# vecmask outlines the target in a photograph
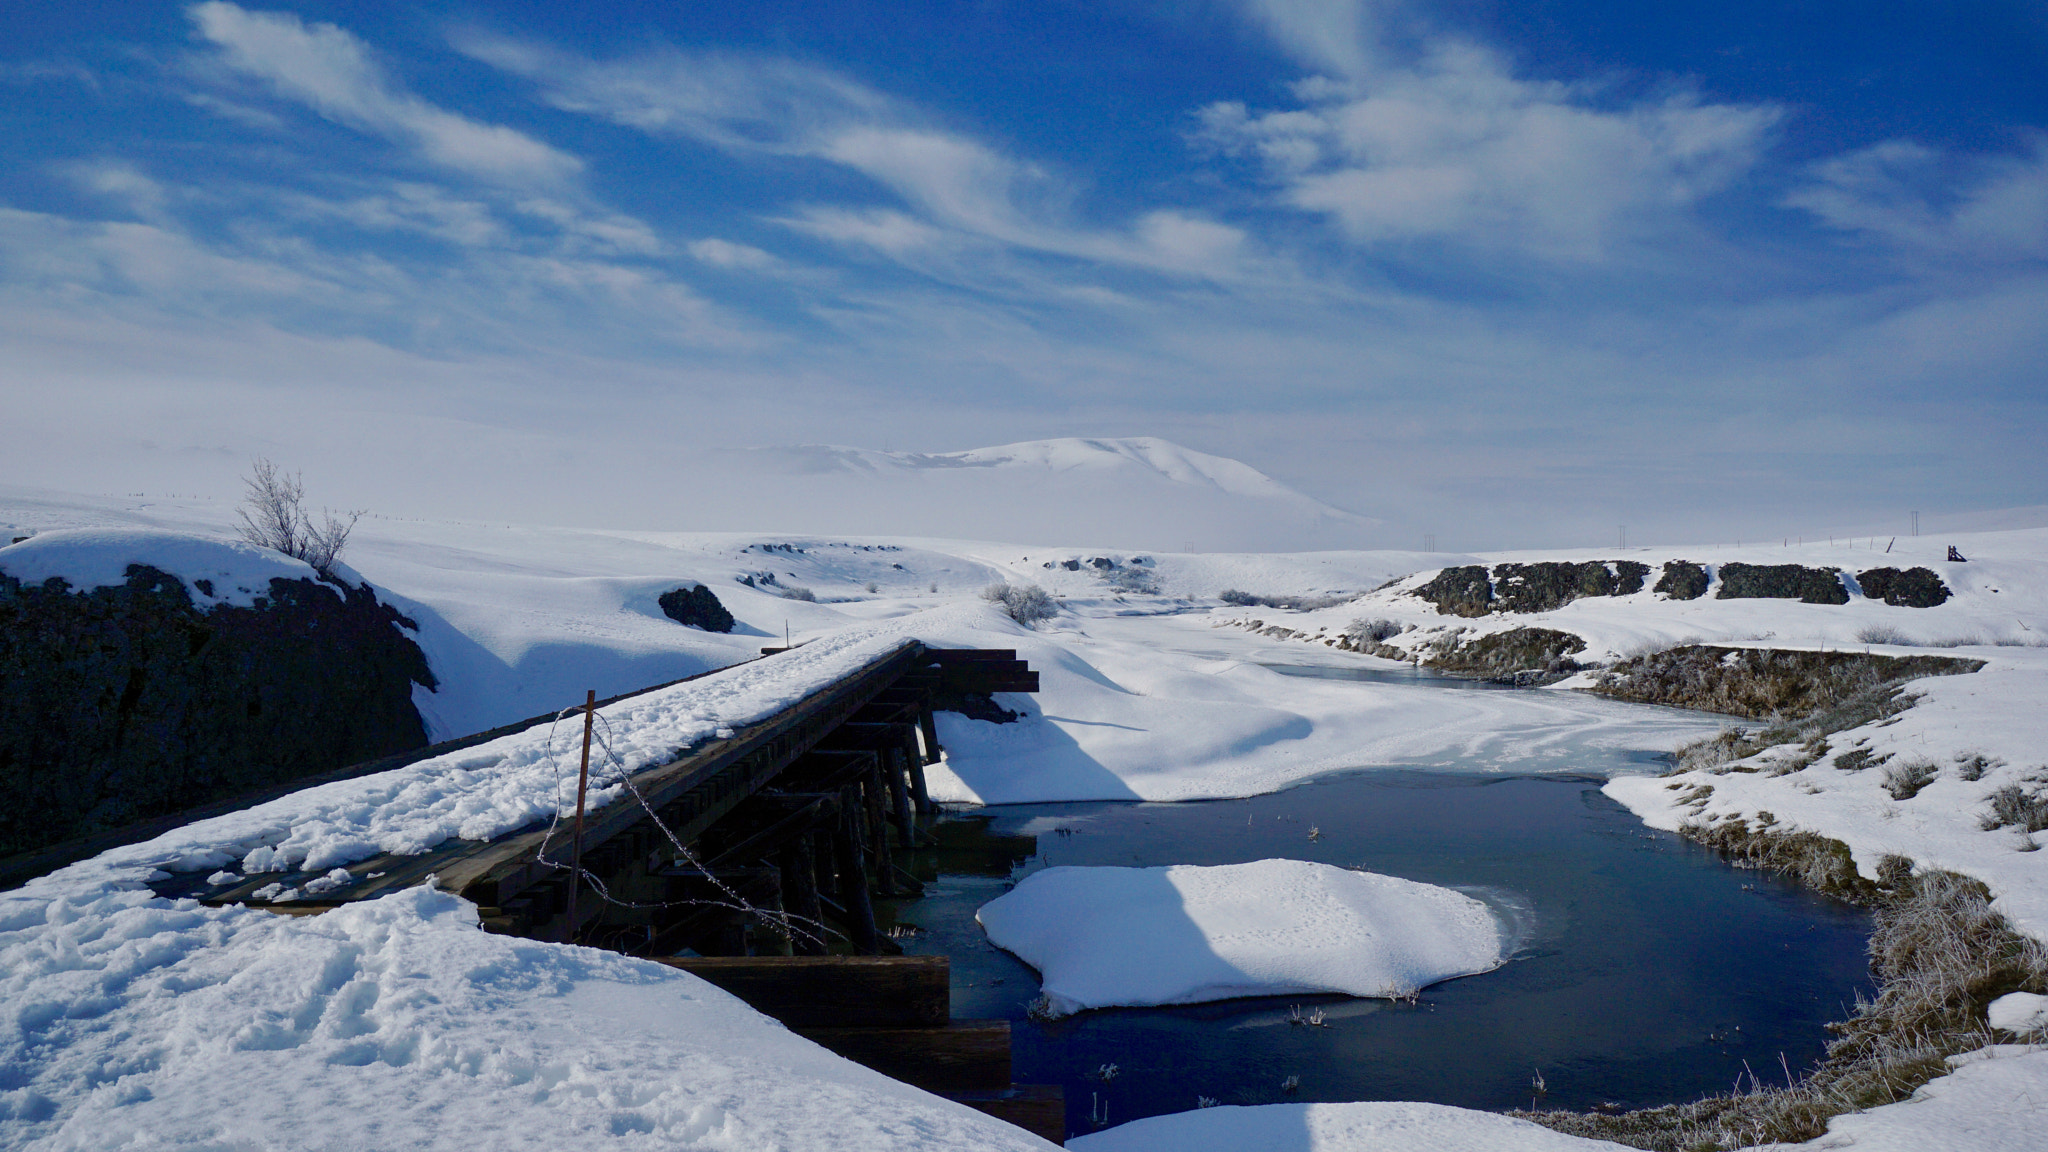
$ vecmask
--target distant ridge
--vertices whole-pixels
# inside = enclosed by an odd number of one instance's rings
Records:
[[[1239,461],[1196,451],[1157,437],[1048,439],[942,453],[920,453],[817,444],[752,448],[722,455],[731,464],[729,501],[752,511],[752,525],[822,533],[940,536],[1040,544],[1115,545],[1163,550],[1320,550],[1367,547],[1381,522],[1319,501]]]

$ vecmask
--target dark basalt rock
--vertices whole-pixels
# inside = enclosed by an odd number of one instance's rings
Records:
[[[1617,580],[1605,562],[1537,562],[1526,564],[1503,563],[1493,568],[1498,606],[1501,611],[1531,613],[1555,610],[1577,598],[1610,596],[1616,594]]]
[[[400,630],[418,627],[366,587],[276,577],[252,607],[220,605],[202,611],[179,578],[147,566],[131,565],[124,584],[75,594],[62,578],[27,586],[0,573],[0,780],[0,855],[16,853],[425,745],[426,729],[412,702],[413,685],[437,686],[421,649]]]
[[[1841,580],[1839,570],[1830,568],[1813,568],[1797,565],[1754,565],[1733,562],[1720,566],[1721,586],[1715,598],[1774,598],[1795,599],[1812,604],[1847,604],[1848,593]]]
[[[1947,600],[1951,594],[1937,574],[1926,567],[1916,567],[1902,571],[1896,568],[1882,567],[1859,573],[1857,579],[1865,597],[1881,600],[1888,605],[1922,608],[1938,606]]]
[[[1571,656],[1586,649],[1583,639],[1568,632],[1539,628],[1516,628],[1508,631],[1484,636],[1438,654],[1425,662],[1430,666],[1447,673],[1506,680],[1525,685],[1557,680],[1581,669]]]
[[[1492,585],[1486,567],[1477,565],[1445,568],[1438,575],[1415,591],[1415,595],[1435,603],[1438,613],[1470,618],[1484,616],[1491,610],[1493,595]]]
[[[662,594],[657,602],[665,615],[680,624],[699,628],[708,632],[729,633],[735,625],[735,619],[706,585],[698,584],[676,588]]]
[[[1663,566],[1662,575],[1653,590],[1675,600],[1694,600],[1704,595],[1710,583],[1707,571],[1703,565],[1685,561],[1666,561]]]
[[[1617,575],[1614,591],[1610,594],[1617,596],[1631,595],[1642,591],[1649,571],[1649,566],[1637,561],[1622,560],[1615,563]]]

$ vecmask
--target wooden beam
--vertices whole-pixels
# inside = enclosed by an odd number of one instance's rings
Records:
[[[945,1024],[950,1014],[949,961],[945,956],[803,956],[775,957],[656,958],[661,963],[687,971],[735,995],[755,1009],[793,1028],[935,1028]]]
[[[957,1091],[1007,1088],[1011,1074],[1010,1023],[1006,1020],[952,1020],[939,1027],[899,1028],[800,1028],[795,1031],[837,1054],[879,1072],[930,1091]]]

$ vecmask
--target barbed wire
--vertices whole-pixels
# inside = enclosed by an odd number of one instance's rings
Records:
[[[688,899],[652,902],[630,901],[613,896],[601,878],[589,869],[547,857],[547,848],[560,828],[565,765],[553,752],[556,733],[563,719],[586,712],[586,706],[573,706],[558,711],[549,729],[545,753],[557,769],[554,803],[548,829],[536,851],[536,861],[554,869],[576,872],[604,902],[631,910],[655,910],[679,907],[716,907],[744,913],[763,923],[793,945],[800,939],[821,949],[830,947],[826,935],[847,939],[845,935],[821,921],[792,914],[786,909],[759,909],[709,869],[660,816],[632,780],[632,774],[613,749],[610,719],[593,711],[593,736],[602,753],[602,765],[617,769],[617,783],[625,787],[683,860],[713,884],[728,900]],[[608,787],[609,783],[594,779],[590,782]],[[570,925],[570,934],[573,938],[577,926]]]

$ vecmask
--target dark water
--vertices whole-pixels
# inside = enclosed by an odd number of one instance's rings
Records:
[[[1115,1123],[1196,1107],[1198,1095],[1227,1104],[1403,1099],[1496,1110],[1531,1104],[1537,1069],[1547,1082],[1546,1107],[1655,1106],[1730,1087],[1746,1066],[1771,1081],[1821,1058],[1830,1021],[1867,988],[1867,915],[1720,862],[1711,852],[1643,825],[1599,792],[1598,780],[1375,771],[1355,773],[1252,799],[1187,803],[1086,803],[1007,806],[949,818],[936,827],[944,846],[917,854],[917,870],[936,879],[925,898],[898,902],[884,912],[925,931],[904,941],[907,951],[952,956],[954,1016],[1010,1018],[1018,1083],[1063,1083],[1073,1132],[1092,1131],[1091,1110]],[[1095,1010],[1046,1025],[1025,1016],[1039,990],[1034,970],[988,943],[972,914],[1026,872],[1052,865],[1227,864],[1276,857],[1318,861],[1449,886],[1486,900],[1527,937],[1504,968],[1427,988],[1415,1004],[1324,996],[1250,999],[1183,1007]],[[1325,1011],[1327,1027],[1290,1026],[1290,1005]],[[1118,1066],[1112,1080],[1095,1075],[1106,1063]]]

